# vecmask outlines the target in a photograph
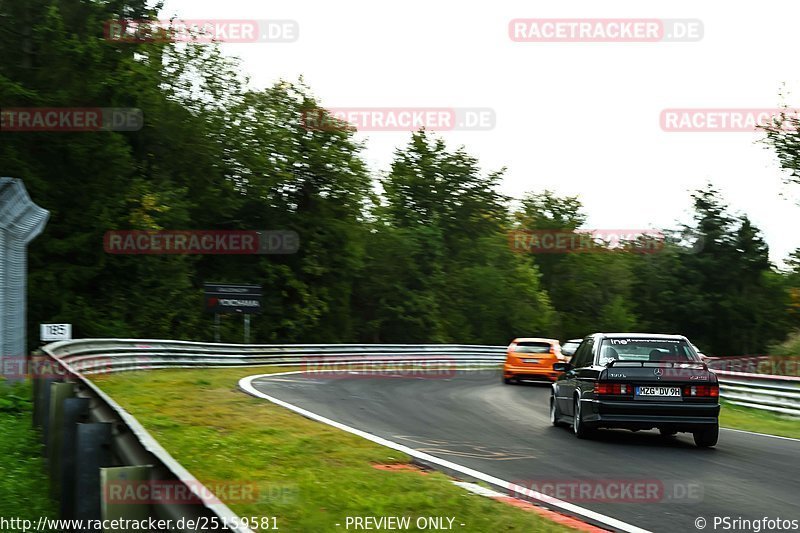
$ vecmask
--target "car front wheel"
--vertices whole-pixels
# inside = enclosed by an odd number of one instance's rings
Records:
[[[554,394],[551,394],[550,399],[550,421],[553,426],[558,426],[562,425],[560,420],[561,416],[560,410],[558,408],[556,400]]]

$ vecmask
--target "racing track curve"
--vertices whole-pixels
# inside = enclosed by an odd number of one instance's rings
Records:
[[[258,391],[343,424],[523,486],[558,481],[568,482],[583,479],[655,482],[666,489],[658,497],[624,503],[565,497],[561,499],[654,532],[695,531],[695,519],[701,515],[709,521],[706,530],[713,531],[712,517],[800,519],[797,494],[800,487],[800,442],[722,429],[718,446],[712,449],[696,449],[690,434],[679,434],[676,438],[664,439],[655,431],[639,432],[603,430],[591,441],[578,440],[567,429],[551,427],[548,417],[549,386],[536,384],[516,386],[502,385],[499,371],[464,372],[442,379],[428,378],[378,377],[361,374],[331,377],[320,374],[265,375],[252,381],[252,386]]]

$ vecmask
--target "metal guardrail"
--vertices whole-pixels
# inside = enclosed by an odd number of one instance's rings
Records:
[[[150,479],[171,479],[183,484],[199,498],[208,498],[208,490],[160,446],[138,421],[86,377],[91,374],[179,367],[258,366],[266,365],[293,366],[303,365],[314,370],[340,365],[409,363],[452,366],[495,367],[504,361],[506,347],[481,345],[357,345],[328,345],[316,344],[294,345],[261,345],[217,344],[183,341],[128,339],[82,339],[53,343],[42,348],[43,353],[64,371],[61,379],[35,379],[35,423],[43,428],[45,437],[51,449],[50,458],[59,458],[51,450],[59,441],[49,426],[53,424],[53,410],[60,410],[59,402],[70,397],[88,399],[88,421],[111,425],[110,446],[114,465],[152,465]],[[721,396],[734,404],[786,414],[800,415],[800,379],[716,370],[721,384]],[[250,532],[246,527],[235,528],[239,518],[224,504],[203,500],[200,505],[161,505],[153,509],[153,514],[162,518],[198,517],[217,518],[221,530]],[[64,381],[72,390],[65,395],[63,384],[55,381]],[[51,468],[65,469],[63,464],[50,464]]]
[[[783,414],[795,416],[800,416],[800,378],[726,371],[713,369],[717,375],[720,383],[720,396],[732,404]]]
[[[43,347],[39,357],[34,357],[30,371],[34,382],[34,424],[41,428],[47,446],[53,495],[61,501],[61,518],[107,519],[101,508],[101,471],[121,466],[146,467],[137,474],[152,481],[180,483],[198,499],[192,504],[170,502],[150,505],[145,514],[154,518],[169,519],[176,525],[181,518],[218,525],[203,530],[220,530],[250,533],[240,519],[170,455],[144,428],[135,418],[86,377],[92,374],[179,367],[257,366],[272,365],[312,367],[316,370],[331,366],[384,363],[417,363],[435,366],[496,366],[504,359],[505,347],[458,345],[263,345],[215,344],[184,341],[127,339],[82,339],[53,343]],[[87,458],[86,441],[79,440],[92,429],[96,435],[89,447],[92,451]],[[177,531],[195,531],[197,527],[188,526]],[[75,494],[81,494],[80,501],[76,501]]]
[[[763,373],[762,369],[778,369],[782,372],[795,372],[799,368],[797,359],[789,357],[772,357],[763,355],[757,356],[707,357],[707,363],[710,369],[717,374],[721,386],[719,395],[732,404],[792,416],[800,416],[800,378],[792,375],[778,375]]]
[[[106,518],[151,518],[172,521],[174,531],[195,531],[201,529],[197,524],[204,524],[203,530],[252,533],[251,529],[242,526],[242,521],[166,451],[135,418],[87,378],[61,350],[68,349],[69,341],[43,347],[40,354],[34,353],[30,370],[34,391],[34,425],[40,427],[45,441],[51,485],[51,495],[60,502],[60,518],[65,519],[99,520]],[[141,505],[123,505],[120,516],[108,516],[105,512],[104,494],[107,489],[101,478],[112,476],[117,467],[142,467],[121,472],[119,479],[138,479],[155,487],[183,487],[183,493],[190,496],[163,502],[146,499]]]
[[[186,341],[128,339],[82,339],[51,344],[46,348],[85,374],[131,370],[143,370],[176,367],[213,366],[249,366],[272,365],[292,366],[303,365],[316,368],[349,364],[390,362],[397,361],[484,366],[499,364],[504,360],[506,347],[485,345],[414,345],[402,344],[380,345],[347,344],[335,345],[316,344],[268,345],[214,344]],[[723,360],[710,359],[710,365],[719,378],[721,386],[721,396],[733,404],[784,414],[800,416],[800,378],[726,371],[712,367]]]
[[[335,365],[400,361],[411,362],[469,365],[496,365],[504,361],[506,346],[468,345],[406,345],[402,344],[366,345],[349,344],[333,345],[312,344],[298,345],[262,345],[214,344],[185,341],[148,340],[134,339],[84,339],[54,343],[45,347],[48,352],[56,355],[65,363],[87,375],[91,374],[133,370],[142,370],[175,367],[210,366],[258,366],[265,365],[296,366],[301,365],[317,368]]]

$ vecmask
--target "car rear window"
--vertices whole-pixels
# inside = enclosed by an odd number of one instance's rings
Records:
[[[517,353],[523,353],[540,354],[549,353],[551,349],[551,344],[544,342],[521,342],[517,344],[515,351]]]
[[[567,342],[562,346],[562,351],[566,352],[568,351],[573,352],[577,349],[580,344],[580,342]]]
[[[635,338],[614,338],[603,340],[600,353],[599,364],[604,365],[612,360],[623,361],[650,362],[701,362],[699,358],[686,341],[682,340]]]

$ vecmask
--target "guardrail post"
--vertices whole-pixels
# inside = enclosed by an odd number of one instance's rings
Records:
[[[60,515],[62,519],[69,519],[74,518],[75,505],[76,461],[77,448],[76,447],[77,427],[79,423],[88,421],[90,402],[89,398],[69,398],[64,400],[63,411],[63,429],[60,459],[61,464],[60,505]]]
[[[100,423],[78,423],[76,435],[75,482],[74,492],[80,496],[75,503],[75,519],[86,520],[101,520],[100,468],[112,465],[111,451],[112,423]]]
[[[38,416],[37,424],[42,428],[42,455],[47,456],[47,446],[49,434],[49,428],[50,396],[52,384],[58,381],[54,378],[40,378],[37,393],[39,394],[35,400],[39,407],[37,412]]]
[[[48,452],[48,464],[50,475],[50,494],[54,499],[58,497],[60,493],[60,460],[61,444],[63,436],[64,409],[64,401],[68,398],[74,396],[74,384],[61,382],[63,383],[53,383],[51,387],[49,417],[49,435],[47,448]]]
[[[152,468],[151,464],[142,466],[133,466],[101,468],[100,473],[102,497],[102,519],[107,520],[121,519],[132,520],[141,520],[149,518],[152,512],[150,497],[150,490],[146,491],[147,499],[140,503],[128,500],[127,494],[139,494],[138,487],[149,483]],[[121,529],[106,529],[106,533],[114,531],[128,531]]]

